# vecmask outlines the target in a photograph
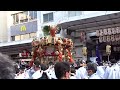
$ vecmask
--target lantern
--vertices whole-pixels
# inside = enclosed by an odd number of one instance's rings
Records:
[[[100,31],[98,30],[96,30],[96,36],[100,36]]]
[[[112,33],[112,29],[110,28],[108,28],[108,35],[111,35]]]
[[[116,33],[119,34],[120,32],[120,27],[116,27]]]
[[[110,55],[111,53],[111,46],[109,45],[106,46],[106,51],[107,55]]]
[[[108,34],[107,29],[103,29],[103,35],[107,35]]]
[[[112,28],[112,34],[117,34],[117,32],[116,28]]]
[[[103,36],[103,30],[101,28],[99,35],[102,36]]]
[[[99,40],[100,43],[103,42],[103,39],[100,35]]]
[[[106,47],[106,52],[108,56],[108,63],[109,61],[109,57],[111,53],[111,47],[112,46],[108,45]]]
[[[85,57],[87,54],[87,47],[83,47],[82,49],[82,53]]]

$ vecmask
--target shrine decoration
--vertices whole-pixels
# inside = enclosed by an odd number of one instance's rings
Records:
[[[32,60],[30,64],[30,66],[32,66],[34,61],[37,59],[35,58],[39,58],[40,62],[42,63],[46,62],[47,63],[50,61],[59,62],[66,61],[70,61],[68,62],[72,63],[74,62],[72,56],[72,52],[71,54],[73,47],[73,43],[71,39],[58,37],[57,38],[56,33],[59,28],[56,26],[46,26],[42,29],[45,29],[42,31],[45,31],[45,33],[49,34],[47,35],[46,36],[41,38],[37,38],[33,39],[32,44],[31,42],[32,46]],[[45,30],[46,29],[48,30]]]

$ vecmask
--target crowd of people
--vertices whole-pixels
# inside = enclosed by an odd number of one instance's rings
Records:
[[[111,59],[110,62],[102,63],[97,64],[97,63],[89,61],[90,60],[84,61],[85,60],[80,60],[74,63],[75,64],[71,64],[68,62],[58,62],[56,63],[50,62],[47,64],[41,64],[38,59],[35,61],[32,67],[29,67],[28,63],[22,63],[22,64],[14,62],[7,56],[0,53],[0,79],[120,79],[120,64],[115,59]]]

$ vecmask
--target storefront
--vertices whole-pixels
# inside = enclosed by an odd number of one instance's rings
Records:
[[[120,28],[119,30],[120,22],[120,13],[113,13],[115,14],[111,14],[95,17],[89,18],[73,21],[60,24],[60,25],[64,30],[66,29],[70,31],[68,32],[72,32],[69,35],[70,39],[71,37],[74,43],[74,49],[76,53],[76,59],[83,59],[84,56],[82,54],[82,47],[84,46],[88,47],[87,48],[88,53],[87,58],[90,59],[90,57],[96,57],[96,46],[99,45],[99,52],[101,60],[107,60],[106,49],[106,45],[111,45],[112,49],[111,47],[112,54],[111,52],[110,58],[117,58],[115,59],[119,58],[119,53],[120,53],[119,49],[120,45],[119,47],[119,41],[118,36],[120,36],[119,34]],[[100,36],[98,35],[98,31],[100,31]],[[111,30],[111,35],[110,33]],[[105,31],[106,30],[108,31]],[[82,40],[84,41],[81,41]]]
[[[32,49],[31,43],[34,37],[36,37],[37,29],[38,31],[37,21],[35,21],[37,20],[21,24],[11,26],[10,28],[10,32],[11,42],[2,43],[0,46],[0,52],[2,52],[4,54],[9,55],[12,59],[16,60],[19,59],[19,53],[23,53],[21,52],[25,49],[31,53]],[[20,59],[22,59],[21,57]]]

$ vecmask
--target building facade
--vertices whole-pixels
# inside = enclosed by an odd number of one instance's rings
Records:
[[[0,44],[0,51],[12,57],[17,57],[23,48],[25,48],[29,51],[31,52],[31,42],[34,37],[40,37],[44,36],[42,30],[43,26],[48,25],[54,25],[58,24],[61,28],[61,32],[56,35],[60,36],[67,37],[72,39],[74,43],[74,51],[76,52],[75,57],[77,59],[83,59],[82,51],[82,47],[85,46],[87,46],[90,50],[91,53],[92,51],[92,55],[89,55],[89,57],[96,56],[94,55],[95,49],[92,50],[88,47],[92,46],[95,47],[91,43],[93,40],[89,37],[96,36],[96,30],[98,30],[102,28],[116,26],[114,25],[119,25],[119,13],[120,11],[8,11],[7,14],[7,29],[8,33],[7,34],[8,38],[8,42]],[[81,32],[83,32],[83,30],[86,34],[86,36],[85,36],[87,41],[83,43],[83,42],[80,41],[81,36]]]
[[[7,12],[5,11],[0,11],[0,43],[7,42],[8,38],[8,34],[7,25]]]

